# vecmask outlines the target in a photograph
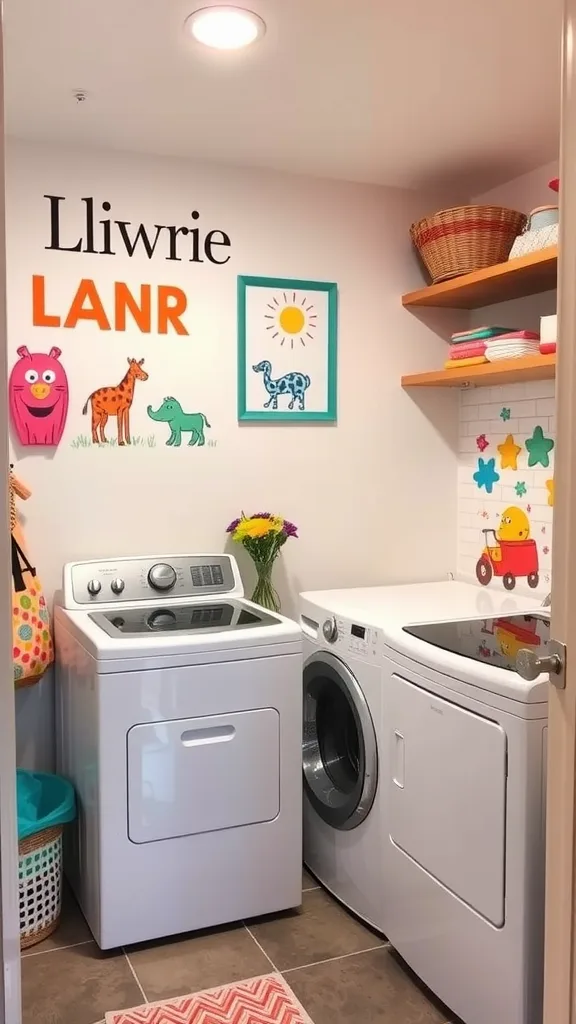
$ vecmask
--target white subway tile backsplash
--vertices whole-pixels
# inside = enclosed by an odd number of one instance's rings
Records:
[[[536,593],[550,590],[553,508],[548,504],[549,492],[545,483],[554,477],[554,449],[549,455],[550,464],[546,468],[539,460],[535,466],[528,466],[529,452],[525,443],[534,439],[535,427],[540,426],[545,437],[554,440],[556,423],[554,395],[554,381],[535,381],[527,383],[475,389],[461,393],[458,482],[458,573],[461,578],[474,579],[476,564],[485,544],[483,529],[500,531],[504,509],[512,509],[510,516],[517,519],[520,531],[528,524],[529,540],[534,542],[540,575],[540,583]],[[513,457],[506,461],[497,447],[504,444],[508,435],[512,435],[514,444],[520,447],[514,467]],[[513,557],[513,540],[506,540],[506,527],[501,538],[503,557]],[[524,577],[517,577],[516,591],[533,595]],[[494,577],[489,586],[500,590],[503,586],[501,577]],[[473,475],[479,471],[480,487]],[[491,485],[491,494],[485,487]]]
[[[533,418],[536,414],[536,403],[534,400],[525,399],[514,402],[514,415],[519,418],[528,417]]]
[[[549,417],[555,415],[555,398],[543,398],[536,401],[536,414],[538,417],[543,416]]]
[[[461,422],[466,422],[478,419],[478,404],[467,406],[469,405],[462,405],[460,409],[460,418]]]

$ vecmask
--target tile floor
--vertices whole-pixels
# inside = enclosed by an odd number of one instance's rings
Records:
[[[426,991],[385,941],[349,915],[305,871],[302,909],[176,938],[105,953],[97,948],[73,898],[67,894],[61,925],[54,935],[22,955],[23,1024],[96,1024],[106,1012],[213,987],[277,970],[281,972],[316,1024],[450,1024],[455,1018]]]

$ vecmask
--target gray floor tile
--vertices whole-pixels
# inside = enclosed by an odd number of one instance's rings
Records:
[[[373,951],[290,972],[285,979],[316,1024],[390,1024],[444,1024],[449,1018],[448,1012],[432,1001],[416,981],[414,977],[387,948]]]
[[[43,941],[23,951],[22,955],[26,956],[60,948],[91,940],[92,936],[78,905],[70,890],[64,887],[62,911],[59,926],[53,934]]]
[[[23,1024],[90,1024],[102,1018],[107,1011],[131,1007],[142,1003],[142,995],[125,957],[120,954],[103,954],[94,942],[22,959]]]
[[[335,901],[322,890],[304,893],[302,909],[269,916],[247,923],[252,933],[270,958],[278,970],[293,968],[379,945],[384,941],[352,917]]]
[[[153,1001],[209,988],[271,972],[272,966],[243,926],[237,925],[154,944],[147,944],[142,947],[128,947],[126,952],[149,1001]]]

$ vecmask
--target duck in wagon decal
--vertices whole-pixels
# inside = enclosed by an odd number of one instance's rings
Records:
[[[484,529],[485,546],[481,556],[476,565],[476,575],[479,582],[484,585],[488,585],[494,576],[501,577],[504,587],[508,590],[514,590],[517,578],[526,578],[531,589],[537,587],[539,581],[537,548],[534,540],[530,538],[530,523],[528,517],[519,507],[511,506],[504,510],[498,530]],[[490,534],[495,539],[490,544]]]

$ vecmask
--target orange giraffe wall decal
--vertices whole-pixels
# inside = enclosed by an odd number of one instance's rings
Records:
[[[138,361],[128,357],[128,370],[120,383],[113,387],[102,387],[93,392],[88,398],[82,412],[86,414],[90,402],[92,415],[92,440],[94,444],[108,443],[104,433],[104,429],[110,415],[117,417],[118,445],[131,444],[129,421],[129,413],[133,401],[136,378],[145,382],[148,378],[148,374],[142,368],[144,358]]]

